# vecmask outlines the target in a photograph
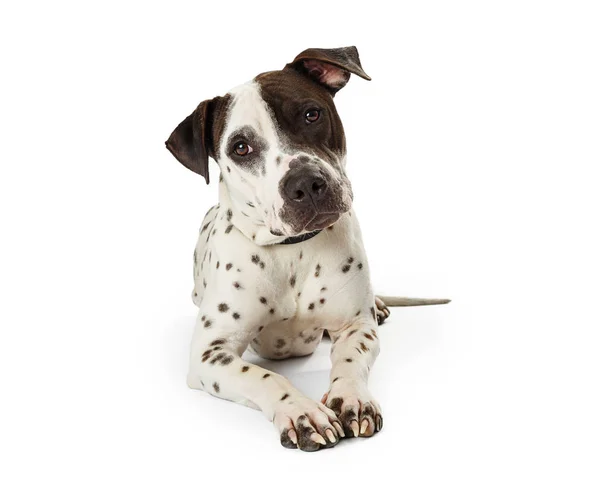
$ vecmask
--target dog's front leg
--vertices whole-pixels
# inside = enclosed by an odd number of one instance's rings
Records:
[[[330,389],[323,397],[322,402],[335,412],[342,423],[347,436],[362,436],[369,437],[381,429],[383,424],[381,410],[377,402],[372,398],[367,386],[370,370],[379,352],[379,341],[376,330],[377,323],[372,316],[365,316],[353,322],[348,326],[338,331],[330,331],[332,342],[331,358],[332,364]]]
[[[191,388],[204,390],[215,396],[260,409],[269,420],[273,422],[279,432],[282,446],[310,451],[333,446],[345,435],[342,426],[333,412],[325,406],[304,396],[286,378],[243,360],[241,356],[252,337],[250,331],[238,330],[218,329],[211,324],[206,328],[206,321],[212,321],[200,312],[197,322],[192,343],[188,384]]]

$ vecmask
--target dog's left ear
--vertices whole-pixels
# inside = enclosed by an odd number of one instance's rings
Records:
[[[216,97],[211,100],[206,100],[199,104],[195,111],[179,124],[165,143],[167,148],[179,162],[192,171],[204,177],[207,184],[209,183],[209,171],[208,160],[209,156],[215,157],[214,146],[214,120],[223,97]]]
[[[361,65],[357,48],[353,46],[340,48],[332,49],[318,49],[314,48],[308,49],[299,54],[287,67],[291,67],[302,73],[306,74],[315,81],[329,90],[333,95],[348,83],[351,72],[366,80],[372,80],[364,71]]]

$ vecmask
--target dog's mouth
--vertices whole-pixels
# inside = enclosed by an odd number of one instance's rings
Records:
[[[327,213],[317,214],[305,227],[306,232],[311,232],[316,230],[323,229],[332,225],[341,217],[341,213],[338,212],[334,213]]]

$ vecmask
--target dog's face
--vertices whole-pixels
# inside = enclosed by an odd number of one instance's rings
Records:
[[[177,159],[190,169],[202,175],[208,183],[208,156],[215,158],[221,168],[221,178],[236,209],[256,225],[267,228],[274,237],[293,236],[327,227],[350,209],[352,201],[351,185],[345,173],[345,137],[341,121],[334,106],[333,95],[348,82],[351,72],[370,80],[362,69],[356,47],[329,50],[311,49],[302,53],[282,70],[260,74],[253,80],[230,91],[227,95],[202,102],[195,111],[178,126],[167,142],[167,146]]]

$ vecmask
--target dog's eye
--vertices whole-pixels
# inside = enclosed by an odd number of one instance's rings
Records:
[[[305,121],[307,124],[316,122],[320,117],[320,111],[316,109],[307,110],[304,116],[305,117]]]
[[[245,156],[252,152],[253,151],[251,147],[247,144],[243,142],[239,142],[234,145],[234,153],[239,156]]]

